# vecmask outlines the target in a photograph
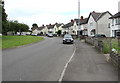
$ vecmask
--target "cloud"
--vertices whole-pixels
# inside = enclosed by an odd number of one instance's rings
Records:
[[[70,21],[70,20],[78,17],[78,0],[5,0],[5,5],[6,13],[8,14],[8,18],[10,19],[14,19],[20,21],[18,22],[23,22],[28,24],[30,26],[34,23],[38,23],[38,25],[53,23],[58,22],[66,23]],[[119,0],[80,0],[80,5],[81,13],[79,13],[85,17],[88,17],[89,13],[93,11],[100,12],[110,11],[113,15],[114,14],[118,11],[117,5]]]

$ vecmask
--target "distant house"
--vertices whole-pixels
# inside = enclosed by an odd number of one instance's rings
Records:
[[[43,24],[40,28],[39,26],[37,30],[40,32],[37,34],[41,35],[44,35],[45,31],[42,31],[46,28],[45,27]]]
[[[110,34],[111,32],[111,37],[116,37],[117,36],[117,32],[120,31],[120,12],[117,13],[111,17],[110,16],[111,22],[111,27]]]
[[[70,20],[72,21],[68,23],[63,26],[62,27],[62,34],[68,33],[72,35],[77,35],[77,24],[75,20]]]
[[[39,27],[32,31],[32,35],[37,35],[43,33],[43,35],[45,31],[42,30],[46,27],[43,25],[40,27]]]
[[[99,13],[94,11],[90,13],[88,19],[88,36],[94,36],[96,34],[104,34],[108,37],[110,37],[110,19],[109,18],[113,15],[111,13],[107,11],[102,13]]]
[[[54,28],[54,23],[53,25],[49,24],[50,25],[46,25],[48,30],[47,34],[48,33],[50,33],[54,34],[55,33]]]
[[[62,26],[65,24],[62,23],[55,23],[54,29],[55,28],[56,28],[55,31],[62,30]]]
[[[32,31],[32,35],[36,35],[40,34],[43,35],[47,35],[48,33],[57,34],[58,29],[59,30],[63,30],[62,29],[63,24],[61,22],[60,24],[56,23],[55,24],[51,24],[44,26],[43,24],[42,26],[37,28]]]
[[[77,31],[80,30],[79,36],[80,35],[88,35],[87,26],[88,18],[83,18],[83,16],[80,16],[82,17],[78,20],[79,19],[74,19],[77,25]],[[78,25],[80,21],[80,28]]]
[[[47,26],[43,26],[45,27],[40,31],[43,32],[43,36],[44,35],[48,34],[48,30]]]
[[[70,27],[73,26],[74,22],[73,23],[72,21],[68,23],[63,26],[62,27],[62,34],[70,33]]]

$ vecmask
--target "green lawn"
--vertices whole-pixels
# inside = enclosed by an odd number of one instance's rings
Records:
[[[2,36],[0,36],[0,48],[2,48]]]
[[[4,48],[2,49],[6,48],[10,48],[23,45],[30,44],[36,42],[40,42],[38,41],[45,39],[43,37],[31,36],[2,36],[2,44],[1,48]]]

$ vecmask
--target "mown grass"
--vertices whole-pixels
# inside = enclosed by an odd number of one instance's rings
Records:
[[[105,54],[110,53],[110,47],[112,50],[113,48],[116,49],[117,52],[120,52],[119,42],[118,42],[118,39],[111,39],[112,40],[108,39],[108,40],[104,40],[103,45],[104,46],[103,51]],[[112,43],[110,44],[110,42]],[[110,45],[111,45],[111,46]]]
[[[2,36],[0,36],[0,48],[2,48]]]
[[[2,46],[0,46],[4,49],[7,48],[11,48],[24,45],[29,44],[36,42],[37,42],[44,39],[43,37],[31,36],[2,36]]]

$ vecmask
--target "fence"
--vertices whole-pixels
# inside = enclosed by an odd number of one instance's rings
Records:
[[[90,44],[94,46],[98,49],[103,53],[108,54],[110,55],[109,59],[110,58],[109,62],[110,60],[112,62],[118,66],[120,66],[120,39],[114,38],[97,38],[87,37],[85,40],[85,42]]]

